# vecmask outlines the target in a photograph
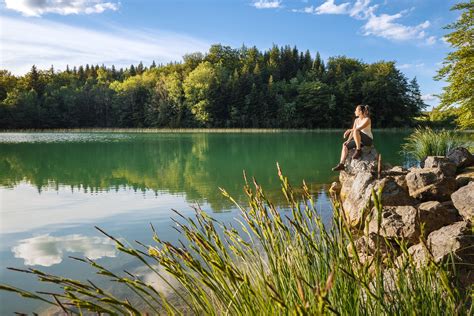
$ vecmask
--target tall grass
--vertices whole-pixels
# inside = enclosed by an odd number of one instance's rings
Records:
[[[445,130],[434,130],[427,128],[418,128],[406,138],[406,142],[402,147],[402,151],[410,156],[411,156],[419,161],[423,161],[428,156],[446,156],[453,148],[461,146],[467,146],[467,144],[455,131]]]
[[[114,295],[91,282],[83,282],[49,274],[32,269],[22,271],[37,276],[40,281],[59,285],[62,290],[55,293],[38,293],[27,291],[8,285],[1,285],[0,289],[14,292],[29,298],[42,300],[68,313],[95,312],[99,313],[137,315],[145,313],[161,314],[256,315],[325,315],[460,315],[474,312],[468,309],[468,295],[463,296],[454,286],[447,265],[431,263],[428,267],[418,268],[401,244],[406,259],[401,261],[383,255],[381,250],[392,243],[379,238],[375,254],[371,260],[362,260],[354,250],[354,235],[346,225],[337,199],[333,196],[335,213],[330,227],[325,227],[317,210],[313,198],[303,182],[302,196],[296,196],[286,177],[278,169],[283,193],[289,206],[288,210],[278,210],[255,180],[252,187],[246,180],[245,191],[248,198],[248,205],[238,205],[223,188],[221,192],[239,207],[242,220],[238,228],[218,222],[199,208],[195,209],[195,217],[185,218],[177,212],[176,226],[184,238],[178,246],[161,239],[153,228],[155,244],[132,247],[106,233],[116,244],[118,250],[133,257],[163,281],[174,294],[167,296],[129,272],[115,273],[93,260],[76,258],[94,267],[100,275],[131,291],[133,295],[125,298]],[[380,193],[373,193],[376,215],[381,217]],[[170,282],[170,275],[178,283]]]

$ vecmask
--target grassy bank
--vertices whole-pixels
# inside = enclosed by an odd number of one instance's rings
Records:
[[[466,131],[462,133],[452,130],[434,130],[430,128],[418,128],[413,131],[413,133],[406,138],[406,142],[402,147],[403,152],[419,161],[423,161],[428,156],[445,156],[453,149],[457,147],[465,147],[472,150],[474,146],[474,140],[464,136],[468,135]]]
[[[469,307],[469,292],[460,291],[456,286],[456,274],[449,263],[437,264],[433,263],[419,269],[407,254],[404,245],[400,245],[406,256],[404,260],[398,261],[382,254],[381,249],[391,244],[386,240],[378,240],[375,255],[371,260],[362,260],[354,250],[354,236],[344,222],[338,202],[334,200],[335,213],[331,227],[325,227],[305,184],[297,197],[285,176],[278,170],[283,194],[289,206],[286,210],[277,209],[255,180],[251,186],[247,181],[244,189],[248,199],[247,205],[237,205],[243,218],[239,228],[220,223],[197,207],[195,217],[185,219],[176,211],[176,226],[182,236],[182,244],[174,245],[164,240],[153,230],[155,243],[151,245],[138,244],[131,246],[104,233],[115,241],[118,250],[134,258],[160,279],[167,290],[162,291],[128,272],[113,272],[93,260],[76,258],[95,268],[98,274],[110,280],[115,288],[121,286],[132,294],[126,298],[113,294],[91,282],[83,282],[49,274],[33,269],[21,271],[37,276],[40,281],[60,285],[61,291],[54,293],[37,293],[16,288],[9,285],[1,285],[0,289],[15,292],[28,298],[41,300],[69,313],[78,313],[89,311],[111,314],[127,314],[138,315],[148,312],[154,314],[267,315],[320,315],[324,314],[347,315],[465,315],[473,312]],[[378,195],[374,191],[375,206],[380,217],[381,209]],[[223,189],[223,195],[235,202]]]

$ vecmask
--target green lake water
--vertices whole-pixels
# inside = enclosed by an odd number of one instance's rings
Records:
[[[162,133],[145,134],[129,133],[0,133],[0,283],[6,283],[33,290],[48,289],[29,276],[9,271],[5,267],[30,267],[75,278],[92,277],[86,265],[67,259],[70,255],[95,259],[115,271],[128,270],[148,278],[140,265],[117,253],[112,244],[94,229],[95,224],[113,235],[131,241],[136,240],[151,243],[150,222],[156,227],[161,239],[177,242],[178,236],[172,226],[173,208],[188,216],[193,214],[192,206],[198,204],[219,221],[232,222],[239,216],[235,208],[219,191],[219,187],[225,188],[238,201],[245,202],[243,169],[250,180],[253,176],[276,204],[284,207],[276,165],[277,161],[294,187],[300,187],[303,179],[317,200],[318,209],[327,222],[331,217],[331,204],[326,193],[329,184],[337,179],[337,174],[329,169],[338,162],[342,141],[342,132],[326,132],[298,131],[269,133]],[[404,158],[399,153],[401,144],[409,132],[379,131],[374,133],[376,149],[382,154],[383,161],[393,164],[404,164]],[[43,309],[38,304],[20,299],[16,295],[0,292],[0,315],[9,315],[16,311],[24,313]]]

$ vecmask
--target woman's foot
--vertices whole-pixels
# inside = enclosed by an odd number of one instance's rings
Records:
[[[356,150],[353,155],[352,158],[352,159],[356,159],[360,158],[360,157],[362,153],[361,149],[356,149]]]
[[[332,168],[332,171],[340,171],[345,169],[345,167],[343,163],[339,163],[338,165]]]

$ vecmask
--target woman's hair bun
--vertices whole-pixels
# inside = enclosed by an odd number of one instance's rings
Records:
[[[370,114],[370,109],[369,105],[365,104],[365,106],[363,103],[361,106],[360,104],[363,113],[364,113],[365,116],[369,116]]]

